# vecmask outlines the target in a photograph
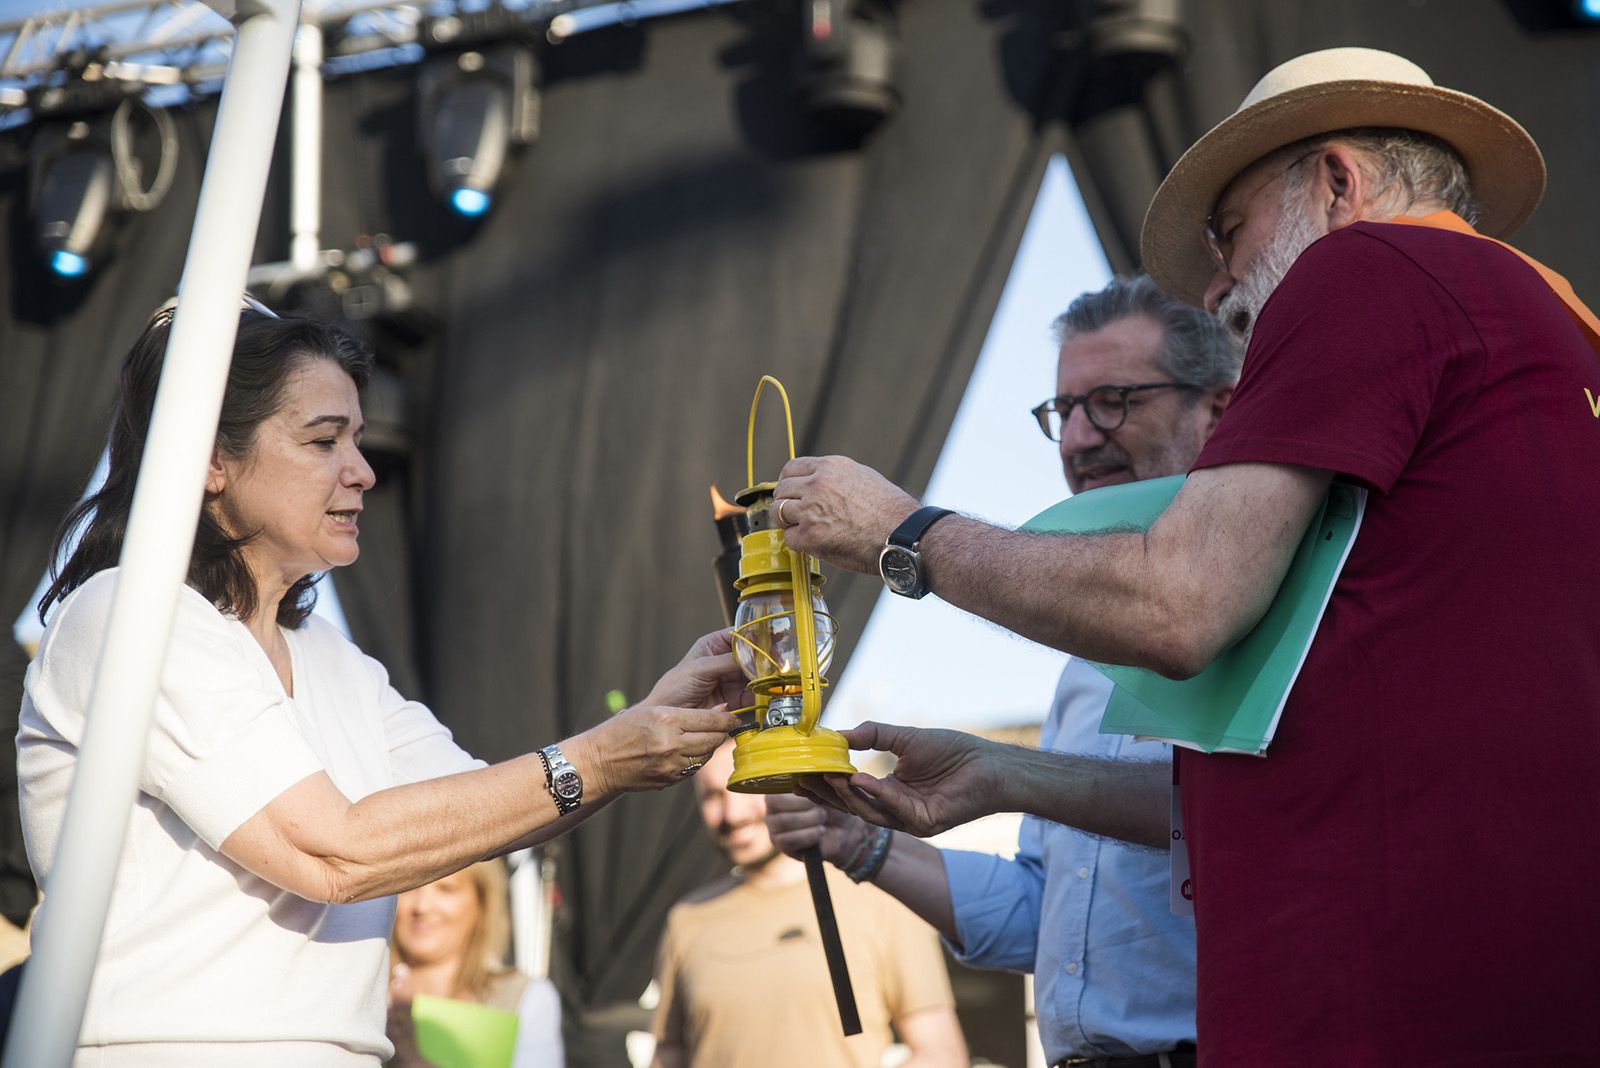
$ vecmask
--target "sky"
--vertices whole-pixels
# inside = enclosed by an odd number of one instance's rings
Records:
[[[1056,348],[1050,327],[1078,293],[1103,287],[1112,275],[1064,157],[1051,160],[985,342],[923,500],[1005,525],[1016,526],[1069,495],[1056,446],[1041,434],[1028,409],[1055,393]],[[836,684],[822,722],[844,728],[865,719],[925,726],[980,727],[1042,723],[1066,656],[1014,635],[943,602],[934,595],[915,601],[882,592],[861,640]]]

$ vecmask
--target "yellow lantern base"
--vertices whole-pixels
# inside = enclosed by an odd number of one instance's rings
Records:
[[[735,736],[734,769],[727,788],[733,792],[767,794],[792,792],[798,776],[825,774],[853,774],[857,770],[850,764],[848,744],[838,732],[819,726],[808,736],[792,726],[778,726],[746,731]]]

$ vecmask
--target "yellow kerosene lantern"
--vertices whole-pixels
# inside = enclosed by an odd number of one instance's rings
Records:
[[[784,403],[790,457],[795,456],[792,419],[786,390],[774,377],[763,375],[752,402],[747,441],[747,476],[751,484],[736,495],[736,502],[745,507],[749,531],[742,539],[738,587],[739,602],[734,621],[734,652],[756,698],[754,709],[742,710],[750,720],[735,733],[734,768],[728,789],[748,793],[790,793],[798,776],[830,773],[853,774],[847,743],[839,733],[818,726],[827,672],[835,646],[835,623],[819,590],[824,582],[818,561],[789,547],[772,498],[775,482],[754,481],[754,422],[764,386],[771,383]]]

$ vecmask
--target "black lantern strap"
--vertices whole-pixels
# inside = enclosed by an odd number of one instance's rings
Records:
[[[842,946],[838,925],[824,871],[824,863],[819,846],[812,846],[802,852],[804,863],[844,1035],[851,1036],[863,1032]]]

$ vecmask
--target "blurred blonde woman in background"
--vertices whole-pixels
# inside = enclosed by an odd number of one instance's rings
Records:
[[[519,1020],[512,1068],[563,1068],[564,1058],[560,1032],[561,1014],[558,994],[548,979],[533,979],[505,963],[511,943],[506,870],[503,862],[494,858],[399,895],[391,948],[388,1035],[397,1050],[390,1066],[417,1068],[431,1063],[417,1051],[412,1020],[412,998],[421,994],[480,1004],[516,1014]]]

